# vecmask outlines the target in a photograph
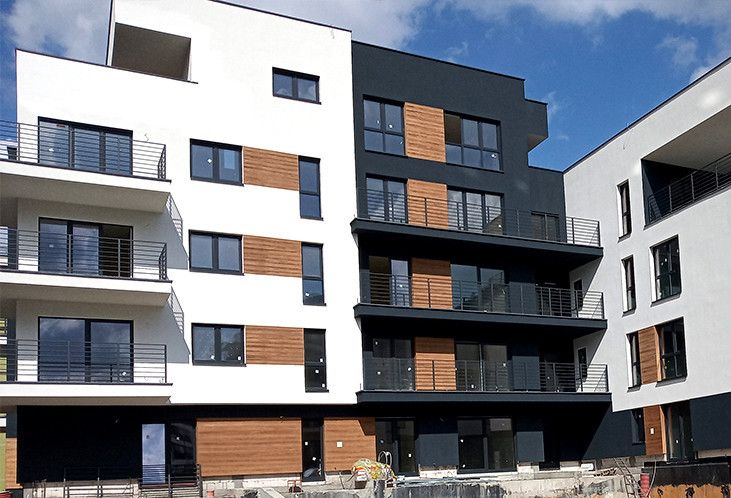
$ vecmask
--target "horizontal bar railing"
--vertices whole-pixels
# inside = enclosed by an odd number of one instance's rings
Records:
[[[599,221],[553,214],[518,210],[459,201],[454,201],[400,193],[386,193],[378,190],[360,189],[359,194],[365,197],[365,206],[358,217],[366,219],[491,235],[517,237],[535,240],[566,243],[576,245],[601,246]]]
[[[608,392],[607,366],[603,364],[579,365],[572,363],[510,361],[498,362],[491,362],[480,360],[416,360],[412,358],[364,358],[364,391],[428,391],[487,392],[521,392],[525,391],[548,392]]]
[[[696,170],[684,177],[671,183],[665,187],[648,195],[646,199],[647,223],[652,223],[668,215],[731,185],[731,152],[701,169]]]
[[[166,243],[60,233],[29,231],[0,226],[0,270],[9,270],[72,275],[136,279],[167,280],[167,248]]]
[[[0,139],[15,143],[0,160],[8,160],[54,167],[82,170],[114,175],[157,179],[166,180],[166,145],[157,143],[135,140],[118,133],[108,135],[103,132],[83,129],[75,129],[71,126],[47,122],[37,125],[0,120]]]
[[[50,383],[73,384],[162,384],[167,383],[167,353],[165,344],[114,343],[52,340],[42,341],[27,339],[0,339],[0,383]]]
[[[447,309],[496,313],[503,313],[575,318],[604,319],[603,293],[598,291],[578,290],[540,286],[523,283],[478,282],[474,281],[453,280],[446,276],[413,276],[384,274],[361,270],[361,303],[413,308]]]

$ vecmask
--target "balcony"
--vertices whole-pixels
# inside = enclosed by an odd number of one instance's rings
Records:
[[[164,210],[170,188],[166,178],[166,145],[132,139],[131,133],[44,120],[38,125],[0,121],[0,141],[3,145],[0,155],[0,195],[4,198],[25,198],[63,202],[76,202],[90,205],[160,212]]]
[[[124,304],[163,305],[170,295],[171,287],[167,274],[167,247],[165,243],[61,233],[29,231],[0,226],[0,289],[4,298],[15,299],[42,299]]]

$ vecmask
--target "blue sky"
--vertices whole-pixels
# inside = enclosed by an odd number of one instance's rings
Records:
[[[526,78],[526,97],[549,102],[549,138],[530,154],[530,164],[557,169],[565,168],[714,65],[731,55],[731,0],[269,0],[237,0],[238,3],[350,28],[355,39]],[[0,119],[15,120],[14,46],[103,63],[109,3],[104,0],[0,0]]]

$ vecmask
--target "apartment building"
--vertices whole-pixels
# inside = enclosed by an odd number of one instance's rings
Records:
[[[621,437],[631,443],[629,416],[611,410],[609,357],[592,350],[593,340],[607,328],[603,295],[585,268],[604,264],[600,221],[566,215],[563,174],[529,166],[527,153],[548,137],[546,104],[525,98],[522,79],[353,42],[348,31],[211,0],[114,0],[110,19],[107,62],[101,65],[17,50],[17,122],[2,123],[0,169],[0,315],[3,319],[0,408],[7,413],[7,486],[28,491],[41,481],[50,489],[76,481],[132,479],[141,487],[203,479],[210,486],[336,478],[360,458],[390,458],[400,476],[458,475],[578,467],[584,460],[602,457]]]
[[[727,186],[731,185],[731,151],[728,140],[731,128],[731,60],[726,60],[580,160],[564,173],[567,213],[599,219],[605,256],[573,271],[572,278],[581,277],[589,289],[603,291],[608,329],[576,340],[577,346],[585,347],[591,360],[608,364],[613,410],[619,418],[632,420],[632,445],[617,445],[605,456],[638,456],[638,461],[674,461],[701,460],[731,455],[731,430],[728,423],[731,377],[727,369],[728,351],[727,324],[731,316],[727,303],[730,290],[725,272],[731,247],[731,224],[728,217],[731,201]]]

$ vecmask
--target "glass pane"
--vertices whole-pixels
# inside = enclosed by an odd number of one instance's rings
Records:
[[[404,140],[402,136],[397,135],[393,135],[385,134],[385,152],[393,154],[404,155]]]
[[[373,128],[380,129],[381,127],[380,104],[377,102],[369,100],[364,100],[364,123],[365,127],[369,128]]]
[[[463,164],[467,166],[480,167],[481,163],[481,151],[478,149],[474,149],[466,147],[463,150],[463,158],[464,156]]]
[[[72,228],[72,272],[76,274],[99,275],[99,227],[91,225],[74,225]]]
[[[215,354],[215,333],[213,327],[198,326],[194,326],[192,330],[193,348],[193,361],[213,361],[216,359]]]
[[[413,420],[400,420],[395,422],[398,445],[398,466],[397,471],[401,473],[416,473],[415,452],[415,425]]]
[[[457,144],[462,144],[461,119],[459,116],[451,114],[445,113],[444,117],[445,127],[445,139],[446,143]]]
[[[273,91],[275,95],[293,97],[293,78],[288,75],[273,73]]]
[[[321,246],[302,245],[302,264],[303,276],[310,277],[322,277],[321,256]]]
[[[468,192],[465,194],[466,202],[465,206],[466,216],[466,224],[468,230],[477,231],[483,231],[483,218],[484,212],[482,204],[483,197],[482,194]]]
[[[243,333],[240,327],[220,327],[220,361],[229,362],[238,362],[243,363]]]
[[[40,121],[39,128],[39,162],[50,165],[57,166],[69,166],[70,144],[70,137],[71,129],[68,125],[43,121]]]
[[[375,178],[367,178],[367,188],[366,197],[368,218],[372,219],[385,220],[386,193],[384,191],[385,183],[383,180]]]
[[[402,122],[402,107],[390,104],[384,104],[385,118],[385,130],[391,132],[400,133],[403,131]]]
[[[193,177],[200,178],[213,179],[213,147],[196,144],[191,144],[191,173]]]
[[[463,144],[466,145],[479,146],[478,129],[478,122],[473,120],[466,119],[462,119],[463,140]]]
[[[67,223],[59,221],[43,220],[40,223],[39,246],[39,271],[46,272],[65,272],[69,271],[68,262],[68,246]]]
[[[133,382],[131,339],[131,324],[127,322],[111,322],[91,321],[90,326],[90,376],[93,382]]]
[[[313,101],[314,102],[318,100],[317,91],[317,81],[308,79],[298,78],[297,80],[298,98],[305,100]]]
[[[241,271],[240,243],[240,239],[231,237],[218,237],[218,269],[228,271]]]
[[[301,217],[317,218],[321,218],[320,203],[320,199],[319,195],[313,194],[300,194],[300,213]]]
[[[511,469],[515,467],[515,462],[513,438],[511,419],[507,418],[491,418],[488,423],[488,468],[491,470]]]
[[[454,190],[448,190],[448,219],[449,227],[453,229],[462,230],[465,228],[463,197],[463,192]]]
[[[211,236],[207,235],[194,234],[190,236],[190,252],[191,268],[213,269],[213,244]]]
[[[323,450],[322,446],[323,434],[322,435],[323,424],[322,420],[312,420],[304,419],[302,422],[302,478],[306,481],[315,481],[324,479],[323,466]],[[308,374],[306,373],[306,380]]]
[[[483,148],[497,150],[498,148],[498,141],[497,126],[493,124],[489,123],[480,123],[481,130],[482,146]]]
[[[316,330],[305,330],[304,337],[304,347],[305,363],[325,363],[326,354],[325,345],[325,335],[324,331]]]
[[[458,420],[458,426],[459,448],[459,469],[464,470],[472,469],[477,470],[485,469],[484,441],[483,440],[482,420]]]
[[[78,129],[73,130],[73,167],[81,169],[95,170],[97,171],[101,169],[100,157],[101,137],[101,133],[97,131]]]
[[[305,385],[307,390],[323,390],[327,389],[326,370],[325,364],[320,366],[305,366]]]
[[[51,318],[39,318],[38,381],[77,382],[83,382],[86,378],[85,355],[85,321],[81,319]]]
[[[405,191],[405,183],[390,181],[388,183],[389,187],[388,206],[389,220],[401,223],[407,223],[407,199]]]
[[[128,175],[132,174],[132,141],[131,136],[106,132],[105,131],[104,166],[107,172],[118,174]]]
[[[145,484],[157,484],[164,483],[166,479],[166,472],[165,468],[166,460],[165,437],[165,424],[142,424],[142,482]]]
[[[241,153],[239,150],[227,149],[220,148],[222,149],[218,149],[218,167],[220,180],[234,182],[241,182]]]
[[[501,169],[500,162],[500,156],[497,152],[483,151],[482,154],[482,167],[486,169],[499,171]]]
[[[462,164],[462,150],[461,146],[457,145],[453,145],[447,144],[446,147],[446,162],[454,164]]]
[[[299,177],[300,191],[304,192],[315,193],[319,193],[319,163],[315,161],[300,159],[299,164]]]
[[[366,130],[364,140],[365,138],[365,150],[384,152],[383,135],[381,132],[370,131]]]
[[[324,298],[323,283],[321,280],[307,279],[303,279],[303,304],[308,305],[320,305],[324,304]]]

